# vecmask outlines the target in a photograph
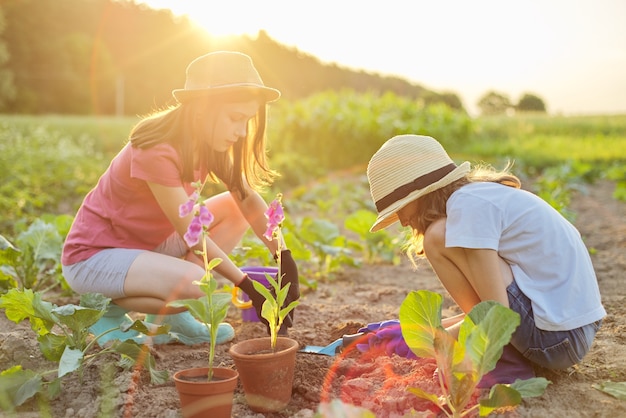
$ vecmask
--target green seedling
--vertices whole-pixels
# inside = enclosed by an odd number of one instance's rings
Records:
[[[477,409],[481,417],[503,408],[510,408],[518,406],[524,397],[540,396],[550,382],[543,378],[533,378],[525,380],[517,380],[511,384],[497,384],[492,387],[487,397],[471,407],[467,407],[482,377],[494,368],[503,351],[520,322],[519,314],[493,301],[482,302],[475,306],[462,322],[457,340],[443,328],[441,318],[443,297],[436,293],[422,290],[410,292],[401,305],[399,316],[403,336],[408,346],[418,357],[433,358],[437,361],[439,382],[443,395],[426,392],[419,388],[408,388],[410,392],[437,405],[446,416],[455,418],[466,416]]]
[[[270,274],[265,274],[266,278],[272,287],[274,292],[270,292],[263,284],[253,280],[253,285],[257,291],[265,298],[260,315],[267,320],[270,332],[270,345],[273,351],[276,348],[278,332],[286,316],[299,304],[299,300],[293,300],[285,307],[283,307],[288,295],[291,282],[282,286],[283,273],[281,267],[282,266],[281,257],[283,238],[282,232],[283,222],[285,218],[282,203],[282,194],[278,193],[276,198],[269,206],[265,214],[268,219],[267,226],[267,230],[263,236],[269,240],[274,240],[278,242],[277,257],[277,263],[279,267],[276,279],[272,278]]]
[[[0,297],[0,308],[4,308],[6,317],[17,324],[28,319],[32,330],[38,335],[39,348],[47,360],[58,363],[56,368],[45,371],[24,370],[18,365],[3,371],[0,375],[0,408],[4,410],[11,410],[39,394],[49,399],[56,397],[61,391],[61,378],[75,372],[81,376],[84,369],[98,357],[110,353],[118,353],[121,357],[119,365],[127,369],[139,363],[150,373],[151,382],[155,384],[165,383],[168,376],[167,372],[154,370],[155,361],[145,346],[140,345],[131,340],[114,342],[109,346],[97,351],[95,343],[98,338],[110,332],[134,330],[147,335],[167,334],[168,326],[152,326],[150,330],[141,320],[120,325],[90,339],[89,327],[98,321],[105,313],[110,299],[96,293],[85,294],[81,296],[79,305],[70,304],[61,306],[55,305],[42,299],[42,294],[28,289],[12,289]]]
[[[184,237],[190,248],[202,241],[202,249],[194,252],[203,259],[204,273],[201,279],[193,282],[205,295],[195,299],[183,299],[170,302],[168,306],[178,308],[186,308],[193,317],[205,325],[210,337],[210,346],[208,360],[208,369],[207,378],[209,382],[213,380],[214,366],[214,359],[219,325],[226,318],[231,299],[230,294],[217,291],[217,282],[213,275],[213,269],[221,263],[223,259],[217,258],[209,259],[207,248],[207,239],[210,234],[210,226],[214,219],[213,215],[202,202],[201,196],[206,180],[205,182],[197,181],[193,183],[195,191],[189,198],[187,202],[180,206],[180,216],[184,217],[189,214],[193,214],[193,218]]]
[[[209,261],[206,255],[206,241],[203,239],[204,251],[202,252],[205,265],[205,274],[201,280],[193,283],[200,287],[205,295],[197,299],[184,299],[170,302],[167,306],[178,308],[186,308],[193,317],[205,325],[210,336],[210,345],[208,361],[208,370],[207,377],[210,382],[213,378],[215,350],[217,341],[217,334],[220,324],[226,318],[231,301],[230,293],[222,292],[217,291],[217,282],[213,276],[211,271],[223,260],[216,258]]]
[[[42,219],[36,219],[27,229],[19,233],[12,244],[5,236],[0,235],[0,286],[5,289],[16,288],[45,292],[57,286],[64,280],[60,271],[60,258],[63,241],[63,237],[54,223],[46,222]]]
[[[395,251],[398,246],[387,230],[383,230],[375,234],[370,233],[370,229],[377,217],[375,213],[369,210],[364,209],[360,209],[349,214],[344,221],[344,227],[349,230],[358,234],[361,241],[357,243],[357,248],[364,253],[365,262],[369,264],[373,264],[381,261],[398,265],[401,259],[399,253]]]

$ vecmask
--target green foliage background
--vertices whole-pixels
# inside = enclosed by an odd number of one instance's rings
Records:
[[[486,162],[501,168],[509,159],[515,162],[515,172],[523,176],[575,177],[588,182],[604,176],[617,182],[616,197],[626,188],[626,116],[563,117],[559,116],[528,116],[480,118],[472,119],[463,112],[453,110],[443,105],[426,105],[389,93],[382,95],[345,91],[320,93],[298,101],[280,101],[270,111],[270,157],[273,165],[282,175],[269,193],[292,189],[343,170],[363,175],[370,156],[391,136],[404,133],[414,133],[430,135],[441,141],[456,161]],[[135,117],[19,116],[5,116],[0,116],[0,234],[12,237],[15,223],[23,219],[33,220],[45,213],[58,214],[74,214],[82,199],[124,144],[131,126],[139,120]],[[566,165],[568,170],[555,170]]]

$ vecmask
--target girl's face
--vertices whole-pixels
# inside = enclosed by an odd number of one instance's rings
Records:
[[[224,152],[231,148],[236,142],[247,135],[248,122],[256,115],[260,104],[255,100],[251,100],[245,102],[227,103],[219,106],[215,121],[214,127],[209,126],[205,124],[207,131],[203,137],[209,138],[211,148],[218,152]]]
[[[403,227],[411,226],[411,220],[416,210],[417,206],[417,200],[415,200],[404,206],[404,207],[397,211],[397,215],[400,222]]]

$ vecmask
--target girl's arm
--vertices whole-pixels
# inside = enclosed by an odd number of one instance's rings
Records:
[[[235,192],[232,195],[243,215],[248,222],[255,235],[266,245],[272,255],[274,256],[278,250],[278,243],[275,239],[270,241],[264,237],[264,234],[267,229],[267,224],[268,220],[265,214],[268,209],[268,205],[258,192],[257,192],[252,189],[244,182],[246,188],[247,196],[245,200],[241,200]],[[281,247],[282,250],[286,249],[285,243],[281,242]]]

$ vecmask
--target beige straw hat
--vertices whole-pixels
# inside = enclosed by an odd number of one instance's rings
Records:
[[[431,137],[415,135],[401,135],[388,139],[372,157],[367,168],[367,173],[371,195],[378,212],[378,216],[370,231],[374,232],[387,227],[398,221],[397,212],[409,203],[426,194],[441,188],[466,175],[470,169],[470,163],[466,161],[459,166],[454,163],[443,148],[440,143]]]
[[[217,51],[198,57],[189,64],[186,70],[186,80],[184,89],[176,89],[171,92],[178,102],[183,103],[197,97],[204,97],[220,93],[252,90],[257,90],[267,102],[276,101],[280,96],[280,91],[273,88],[266,87],[248,55],[242,53],[230,51]]]

